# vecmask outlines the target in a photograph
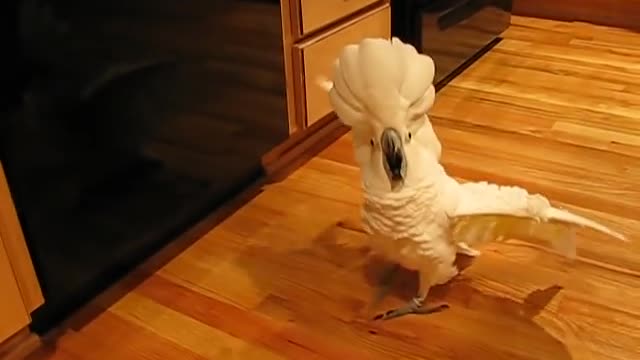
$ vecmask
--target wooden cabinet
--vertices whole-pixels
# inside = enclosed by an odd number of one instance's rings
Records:
[[[391,14],[389,0],[283,0],[281,4],[285,72],[287,87],[287,105],[289,116],[289,139],[262,158],[268,173],[273,173],[284,168],[292,168],[292,161],[304,153],[303,157],[311,156],[316,149],[320,148],[344,133],[345,129],[336,118],[331,109],[327,93],[316,84],[316,79],[320,76],[325,76],[330,79],[333,74],[332,64],[344,46],[358,42],[367,37],[391,38]]]
[[[326,92],[317,85],[316,80],[320,76],[331,78],[333,70],[333,62],[345,46],[368,37],[376,37],[391,38],[391,14],[389,1],[359,0],[292,0],[283,6],[284,12],[289,11],[289,17],[283,16],[283,22],[290,21],[291,25],[284,24],[285,51],[290,52],[284,57],[289,59],[287,72],[289,85],[289,109],[294,115],[294,128],[291,133],[306,129],[331,116],[332,112]]]
[[[305,35],[346,17],[372,4],[376,3],[377,0],[299,0],[299,6],[300,10],[298,14],[301,34]]]
[[[0,164],[0,289],[2,289],[2,296],[0,296],[0,342],[4,341],[28,325],[30,321],[30,313],[44,302],[39,285],[14,206],[6,180],[2,164]]]
[[[0,342],[4,341],[28,325],[30,319],[26,309],[17,283],[4,246],[0,246],[0,289],[2,289],[2,295],[0,298]],[[0,245],[2,245],[2,239],[0,236]]]

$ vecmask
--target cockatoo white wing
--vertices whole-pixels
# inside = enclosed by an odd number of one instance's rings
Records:
[[[450,194],[448,198],[452,200],[449,215],[452,220],[454,241],[463,242],[471,246],[490,241],[504,239],[510,237],[523,239],[527,238],[548,241],[552,247],[566,256],[571,257],[575,255],[575,247],[574,228],[579,227],[586,227],[606,234],[620,240],[627,241],[624,235],[590,219],[556,207],[552,206],[547,198],[539,194],[531,194],[525,189],[515,186],[501,186],[484,182],[458,183],[451,178],[447,191],[455,191],[456,195]]]

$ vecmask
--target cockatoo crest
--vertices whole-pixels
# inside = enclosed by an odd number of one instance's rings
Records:
[[[381,38],[365,38],[360,43],[347,45],[335,61],[333,81],[321,80],[321,85],[328,91],[331,104],[341,121],[356,132],[365,127],[374,132],[374,136],[380,134],[382,128],[389,127],[414,131],[421,127],[426,120],[425,115],[435,101],[435,90],[433,83],[435,68],[433,60],[428,56],[417,52],[415,48],[394,37],[390,40]]]
[[[365,38],[358,43],[346,45],[334,63],[334,72],[332,81],[325,79],[318,79],[318,84],[327,91],[331,105],[341,121],[352,129],[356,160],[362,170],[364,182],[372,186],[385,186],[386,174],[394,173],[405,180],[409,180],[421,172],[418,166],[406,167],[409,160],[423,157],[422,151],[428,151],[437,162],[440,158],[441,145],[434,132],[427,114],[435,100],[435,90],[433,83],[435,68],[433,60],[429,56],[419,53],[411,44],[406,44],[394,36],[391,40],[380,38]],[[382,158],[402,157],[409,159],[389,168]]]

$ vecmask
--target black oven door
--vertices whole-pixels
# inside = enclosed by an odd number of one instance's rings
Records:
[[[434,81],[438,88],[442,86],[474,60],[479,55],[497,41],[504,30],[509,26],[512,6],[512,0],[396,0],[392,2],[392,34],[415,46],[419,52],[424,53],[432,57],[436,65],[436,73]]]

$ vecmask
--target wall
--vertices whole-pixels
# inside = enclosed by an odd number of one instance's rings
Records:
[[[553,19],[556,20],[588,22],[603,25],[621,27],[640,30],[640,0],[514,0],[514,14],[519,15]]]

